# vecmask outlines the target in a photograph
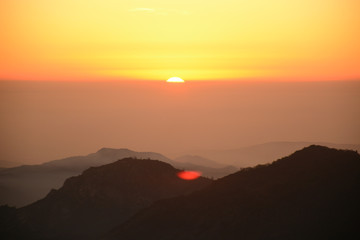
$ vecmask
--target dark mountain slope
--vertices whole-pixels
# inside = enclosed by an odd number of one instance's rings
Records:
[[[132,157],[143,159],[154,159],[169,163],[173,161],[158,153],[150,152],[137,152],[126,149],[119,149],[103,148],[95,153],[90,154],[86,156],[76,156],[52,161],[39,165],[26,165],[18,167],[0,170],[0,204],[7,204],[13,206],[24,206],[42,198],[52,189],[56,189],[62,186],[65,180],[70,177],[78,175],[87,168],[111,163],[123,158]]]
[[[176,162],[170,163],[177,168],[182,169],[189,170],[193,170],[201,172],[203,176],[216,179],[223,177],[236,172],[240,169],[239,168],[229,165],[221,164],[211,160],[204,158],[200,156],[189,155],[185,155],[174,159],[176,160],[174,161]]]
[[[246,169],[216,181],[210,187],[187,196],[157,202],[150,207],[142,211],[126,222],[113,230],[103,239],[186,239],[190,240],[213,239],[242,239],[246,240],[265,239],[359,239],[360,233],[358,226],[360,226],[360,156],[356,152],[331,149],[319,146],[310,146],[294,153],[269,165]]]
[[[152,152],[137,152],[127,149],[121,149],[103,148],[94,153],[84,156],[76,156],[48,162],[38,165],[28,165],[0,170],[0,204],[6,204],[19,207],[29,204],[46,196],[49,191],[61,187],[65,180],[70,177],[78,175],[87,168],[99,166],[111,163],[124,158],[131,157],[141,159],[156,159],[170,164],[180,169],[195,170],[202,172],[204,176],[217,178],[225,176],[236,171],[236,167],[212,168],[186,163],[178,163],[158,153]]]
[[[193,181],[187,181],[179,179],[176,174],[178,170],[174,168],[169,164],[153,160],[142,160],[127,158],[110,164],[98,167],[94,167],[84,171],[82,175],[67,179],[63,187],[58,190],[53,190],[43,199],[23,208],[19,209],[18,213],[22,220],[23,224],[32,230],[35,235],[47,239],[90,239],[109,230],[117,224],[127,219],[134,213],[143,208],[148,206],[157,200],[187,194],[200,189],[210,184],[212,181],[205,178],[200,178]]]
[[[0,170],[2,169],[14,167],[18,166],[23,165],[23,164],[19,162],[13,161],[0,160]]]
[[[186,162],[188,163],[174,163],[174,166],[179,169],[189,170],[192,171],[196,171],[201,172],[202,176],[213,179],[217,179],[228,175],[234,173],[238,171],[239,169],[233,166],[229,166],[220,168],[216,168],[206,167],[190,163]]]
[[[267,143],[259,144],[240,148],[236,149],[222,150],[213,150],[191,151],[191,154],[199,155],[203,157],[211,159],[222,163],[231,165],[243,168],[246,167],[251,167],[255,166],[259,164],[266,164],[283,157],[289,155],[299,149],[312,145],[320,145],[338,149],[346,149],[351,150],[360,151],[360,144],[337,144],[333,143],[297,142],[269,142]]]

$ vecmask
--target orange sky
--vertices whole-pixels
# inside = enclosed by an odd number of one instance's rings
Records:
[[[175,1],[155,0],[65,0],[59,1],[37,0],[0,0],[0,79],[17,80],[120,80],[128,79],[153,80],[165,80],[175,75],[186,80],[254,79],[290,80],[348,80],[360,78],[360,49],[359,45],[360,33],[360,1],[356,0],[224,0],[220,1],[190,0]]]
[[[72,156],[89,154],[103,147],[128,148],[137,151],[154,151],[173,157],[197,150],[236,149],[241,147],[275,141],[292,141],[346,143],[360,144],[360,81],[313,81],[299,82],[282,81],[277,82],[255,81],[190,81],[184,84],[173,84],[157,81],[107,81],[103,82],[57,81],[0,81],[0,160],[36,163]]]

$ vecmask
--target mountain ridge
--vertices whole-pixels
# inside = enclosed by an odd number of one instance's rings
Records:
[[[184,163],[179,163],[159,153],[153,152],[136,152],[126,148],[100,148],[97,152],[89,154],[85,156],[75,156],[48,162],[38,165],[27,165],[0,170],[0,204],[6,204],[16,206],[24,206],[45,196],[51,189],[55,189],[61,187],[66,178],[78,175],[84,170],[89,167],[107,164],[128,157],[132,157],[142,159],[154,159],[169,163],[175,167],[190,170],[196,170],[202,172],[204,176],[219,178],[237,170],[236,168],[228,168],[218,169]]]
[[[320,145],[325,146],[331,148],[342,149],[346,149],[360,152],[360,144],[339,144],[327,142],[312,142],[280,141],[273,141],[275,142],[270,142],[232,149],[218,150],[197,150],[189,151],[189,153],[197,155],[217,161],[222,160],[223,163],[236,166],[242,168],[248,167],[255,166],[259,164],[266,164],[288,155],[299,149],[301,149],[311,145]]]
[[[50,191],[46,197],[18,210],[24,224],[30,228],[39,237],[54,239],[91,239],[95,236],[109,229],[117,223],[125,220],[137,211],[160,199],[164,199],[187,194],[200,189],[209,185],[211,180],[201,177],[193,181],[186,181],[177,177],[178,170],[169,164],[156,160],[125,158],[112,163],[87,169],[81,175],[68,178],[60,189]]]
[[[210,187],[186,196],[160,201],[141,211],[102,238],[107,240],[120,239],[140,239],[146,236],[152,236],[147,239],[187,239],[192,240],[211,239],[243,239],[247,240],[272,239],[354,239],[360,235],[357,228],[360,223],[358,217],[360,210],[360,156],[357,152],[346,150],[338,150],[320,146],[310,146],[269,164],[244,169],[215,181]]]

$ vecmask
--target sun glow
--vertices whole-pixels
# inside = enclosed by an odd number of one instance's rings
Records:
[[[182,79],[178,77],[173,77],[169,78],[166,82],[171,83],[182,83],[186,82]]]
[[[178,1],[152,0],[125,1],[103,0],[67,0],[57,1],[31,0],[0,0],[0,42],[0,79],[41,80],[164,80],[173,75],[183,76],[187,82],[202,80],[276,79],[281,80],[296,79],[303,80],[360,79],[359,63],[360,49],[358,44],[360,23],[360,1],[350,0],[293,0],[213,1],[209,4],[204,0],[197,1],[187,0]]]
[[[182,171],[177,173],[178,177],[184,180],[194,180],[200,177],[201,175],[201,173],[197,171]]]

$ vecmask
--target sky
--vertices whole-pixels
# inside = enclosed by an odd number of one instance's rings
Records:
[[[173,157],[195,150],[232,149],[275,141],[304,141],[309,142],[360,143],[360,81],[269,82],[251,81],[226,82],[214,81],[191,81],[184,83],[169,83],[158,81],[129,82],[123,81],[92,82],[48,81],[0,81],[0,110],[2,114],[0,121],[0,159],[31,163],[44,162],[70,156],[85,155],[95,152],[103,147],[120,148],[127,148],[137,151],[154,151]]]
[[[284,80],[349,80],[360,79],[360,47],[358,41],[360,37],[360,2],[356,0],[257,0],[250,1],[240,0],[183,0],[179,1],[155,0],[65,0],[59,1],[37,0],[1,0],[0,5],[0,21],[1,25],[0,40],[0,79],[13,80],[164,80],[177,75],[185,80],[247,80],[251,79]]]
[[[360,1],[356,0],[210,0],[166,0],[64,0],[60,1],[38,0],[0,0],[0,160],[37,163],[74,155],[86,155],[103,147],[128,148],[138,151],[156,151],[172,157],[189,150],[206,149],[228,149],[274,141],[299,141],[345,143],[360,143],[360,43]],[[182,84],[164,82],[171,77],[180,77],[186,81]]]

